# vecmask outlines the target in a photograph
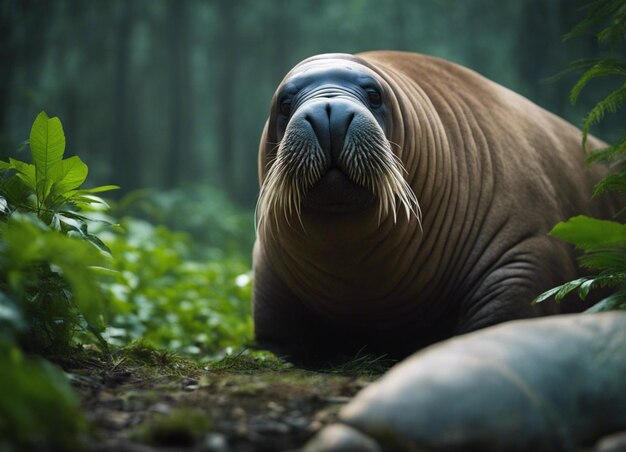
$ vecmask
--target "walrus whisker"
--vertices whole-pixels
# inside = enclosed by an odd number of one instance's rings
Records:
[[[288,226],[293,228],[292,219],[296,216],[300,225],[306,233],[302,219],[301,202],[305,191],[321,177],[322,151],[318,144],[309,139],[303,140],[286,133],[286,137],[278,146],[277,155],[268,169],[266,177],[261,189],[255,215],[256,229],[275,229],[279,231],[281,222],[279,216],[281,212]],[[273,223],[267,219],[271,216],[273,219]]]
[[[391,213],[394,223],[397,222],[397,209],[400,204],[409,219],[414,214],[421,229],[421,210],[416,196],[403,175],[408,173],[398,156],[392,152],[392,145],[398,146],[385,138],[382,130],[377,129],[372,123],[361,119],[362,124],[356,124],[354,129],[347,138],[344,149],[342,162],[355,182],[367,187],[378,197],[378,221],[381,222],[383,217]]]

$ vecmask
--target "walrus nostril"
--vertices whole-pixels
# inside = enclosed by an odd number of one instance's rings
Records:
[[[297,121],[305,121],[309,124],[315,135],[328,161],[328,166],[337,166],[340,153],[343,151],[345,139],[349,127],[357,113],[353,102],[333,98],[320,101],[315,101],[300,108],[300,115],[293,118]]]

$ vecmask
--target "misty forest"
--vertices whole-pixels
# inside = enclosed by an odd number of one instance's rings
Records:
[[[621,107],[626,103],[626,2],[613,0],[209,0],[0,0],[0,388],[0,450],[208,450],[212,451],[293,450],[303,447],[318,431],[338,418],[340,409],[361,390],[380,378],[396,361],[385,354],[358,353],[347,360],[304,369],[274,355],[255,342],[251,303],[253,289],[252,250],[255,239],[255,209],[259,193],[259,143],[275,91],[288,71],[306,57],[324,53],[357,53],[372,50],[396,50],[427,54],[465,66],[523,96],[581,129],[580,147],[590,134],[609,144],[588,156],[587,165],[609,165],[610,175],[598,183],[588,197],[625,192],[626,125]],[[592,311],[626,309],[626,233],[622,215],[609,222],[581,216],[550,233],[578,250],[586,276],[536,295],[535,302],[556,303],[567,295],[584,300],[591,289],[602,293]]]

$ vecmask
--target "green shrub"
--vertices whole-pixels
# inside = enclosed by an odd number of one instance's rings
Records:
[[[613,221],[607,221],[581,216],[577,216],[555,226],[549,234],[572,244],[584,253],[580,258],[580,265],[596,274],[592,276],[577,279],[545,292],[536,298],[533,302],[540,302],[554,296],[558,302],[569,293],[576,291],[581,299],[585,299],[592,288],[611,287],[615,291],[591,308],[592,312],[614,309],[626,309],[626,225]],[[591,60],[583,60],[573,63],[570,69],[586,69],[571,91],[571,101],[575,103],[581,91],[590,81],[602,77],[618,78],[620,87],[609,93],[589,112],[584,121],[582,144],[584,148],[591,127],[599,122],[608,113],[614,113],[626,104],[626,58],[615,53],[618,43],[626,41],[626,3],[622,0],[597,0],[589,4],[587,17],[577,25],[565,38],[567,39],[589,32],[595,32],[599,44],[612,44],[614,54],[607,58]],[[616,143],[591,153],[587,160],[589,164],[599,162],[610,163],[617,171],[601,180],[594,188],[593,197],[609,191],[626,192],[626,171],[623,170],[626,159],[626,135]]]
[[[8,314],[0,318],[10,332],[5,335],[15,337],[28,350],[40,353],[57,352],[68,347],[74,334],[81,329],[90,329],[105,347],[104,342],[97,331],[103,329],[102,312],[103,299],[97,276],[107,264],[109,250],[100,239],[89,231],[93,221],[78,211],[82,209],[107,208],[106,202],[93,194],[115,188],[111,186],[81,189],[89,170],[78,156],[64,159],[65,138],[59,118],[50,118],[42,111],[32,126],[29,143],[33,164],[10,158],[8,162],[0,161],[0,279],[0,303]]]
[[[252,324],[249,305],[251,285],[249,273],[250,267],[246,258],[238,255],[218,259],[197,261],[193,257],[198,247],[186,233],[171,231],[163,226],[155,226],[147,222],[131,218],[124,218],[121,222],[123,232],[107,230],[102,235],[109,245],[115,258],[112,264],[117,271],[115,281],[107,285],[111,308],[110,325],[106,331],[106,336],[111,343],[121,346],[141,337],[158,347],[163,347],[187,354],[217,354],[230,347],[238,347],[251,340]]]

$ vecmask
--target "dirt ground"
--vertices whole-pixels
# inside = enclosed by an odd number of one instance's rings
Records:
[[[76,369],[66,369],[75,388],[81,396],[83,408],[91,427],[87,449],[93,451],[189,450],[200,451],[280,451],[297,449],[322,427],[336,419],[338,410],[356,393],[375,379],[377,375],[348,372],[316,372],[293,368],[271,369],[216,369],[209,367],[190,368],[183,366],[176,372],[176,363],[168,363],[168,368],[130,364],[119,360],[105,365],[82,366]]]

